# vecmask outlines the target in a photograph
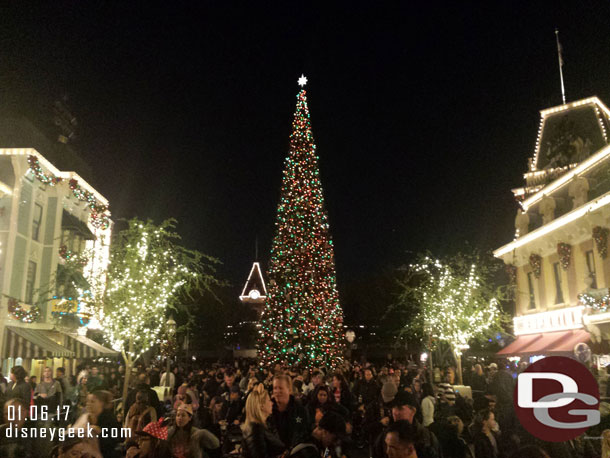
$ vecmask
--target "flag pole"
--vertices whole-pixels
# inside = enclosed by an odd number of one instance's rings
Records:
[[[559,41],[558,34],[559,34],[558,29],[555,29],[557,47],[558,57],[559,68],[560,76],[561,88],[563,104],[567,103],[566,102],[564,83],[562,67],[563,67],[562,49],[561,45]]]

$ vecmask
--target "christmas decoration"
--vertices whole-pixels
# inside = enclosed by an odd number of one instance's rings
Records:
[[[167,358],[171,357],[175,355],[177,351],[177,344],[175,340],[176,339],[170,339],[172,340],[165,338],[160,344],[160,353],[163,358]]]
[[[602,296],[595,296],[588,293],[583,293],[578,295],[579,302],[583,305],[592,309],[600,313],[607,312],[610,308],[610,295],[606,294]]]
[[[33,155],[28,155],[28,162],[33,173],[38,180],[45,184],[52,186],[54,186],[58,184],[62,181],[62,177],[57,177],[52,174],[46,174],[44,173],[37,157]]]
[[[610,231],[606,228],[597,226],[592,229],[592,235],[596,245],[598,252],[602,259],[604,259],[607,257],[608,249],[607,247],[608,243],[608,235]]]
[[[68,184],[74,196],[79,200],[86,202],[91,211],[91,223],[94,227],[104,229],[108,228],[110,222],[109,217],[106,213],[108,210],[108,206],[98,202],[94,195],[81,187],[76,179],[72,178]],[[37,157],[29,154],[28,159],[30,169],[37,179],[43,183],[54,186],[62,182],[63,178],[50,174],[44,173]]]
[[[28,310],[26,310],[20,305],[18,300],[13,298],[8,298],[8,310],[12,317],[24,323],[32,323],[38,320],[40,313],[40,308],[34,305]]]
[[[269,272],[269,291],[261,322],[261,332],[258,347],[263,365],[278,363],[308,367],[324,365],[334,368],[341,360],[344,348],[343,315],[339,300],[336,284],[334,256],[318,167],[318,159],[311,129],[306,92],[303,88],[298,94],[288,157],[286,158],[276,224],[277,231],[273,240]],[[306,81],[304,76],[298,81],[304,85]]]
[[[63,261],[72,261],[76,264],[81,266],[85,266],[88,261],[87,257],[76,253],[68,249],[66,245],[61,245],[59,249],[59,254]]]
[[[529,258],[529,263],[532,268],[534,275],[536,278],[540,278],[541,273],[542,259],[539,254],[531,254]]]
[[[103,330],[106,338],[114,349],[120,352],[125,362],[126,368],[125,388],[122,397],[126,397],[131,369],[136,361],[153,346],[161,343],[162,333],[166,325],[165,317],[168,310],[180,299],[179,294],[203,293],[210,290],[210,285],[218,283],[213,276],[215,259],[185,248],[175,242],[181,237],[173,231],[175,224],[175,220],[167,220],[158,226],[152,223],[131,219],[127,228],[117,235],[111,246],[111,256],[107,274],[107,283],[105,294],[99,300],[104,309]]]
[[[571,259],[571,245],[561,242],[557,244],[557,252],[560,258],[560,263],[563,269],[566,270],[568,269]]]
[[[457,375],[461,375],[461,355],[463,350],[469,348],[470,341],[499,329],[502,314],[499,308],[498,300],[494,297],[494,292],[480,277],[481,268],[474,264],[469,265],[464,262],[444,262],[425,256],[417,263],[410,265],[407,272],[407,277],[403,283],[405,289],[401,298],[402,302],[416,307],[417,313],[408,323],[404,330],[411,333],[419,334],[427,340],[434,339],[448,343],[458,363]]]

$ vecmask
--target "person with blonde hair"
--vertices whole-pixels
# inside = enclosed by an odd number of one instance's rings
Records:
[[[285,452],[286,447],[279,437],[269,430],[266,425],[267,419],[272,413],[273,408],[273,404],[268,393],[263,384],[260,383],[253,388],[246,401],[245,412],[246,410],[246,419],[242,429],[243,434],[242,445],[245,458],[273,458],[281,455]]]

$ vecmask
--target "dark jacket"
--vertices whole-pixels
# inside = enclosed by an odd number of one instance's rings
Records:
[[[243,433],[242,446],[245,458],[273,458],[280,455],[286,450],[286,446],[282,442],[279,437],[267,428],[266,426],[259,423],[249,423],[243,427]]]
[[[357,405],[361,405],[364,404],[365,406],[373,402],[378,400],[380,395],[380,388],[377,382],[373,379],[369,382],[363,379],[357,381],[355,385],[353,394],[355,395]]]
[[[101,454],[105,458],[117,458],[121,456],[117,451],[116,446],[123,440],[119,437],[115,438],[111,437],[110,431],[114,428],[117,428],[120,432],[121,425],[116,418],[112,409],[106,409],[99,415],[97,424],[100,428],[109,432],[106,437],[99,436],[99,446]]]
[[[442,456],[441,448],[438,440],[434,434],[414,419],[413,422],[416,432],[415,448],[417,453],[417,458],[441,458]],[[386,457],[385,444],[385,436],[388,432],[386,427],[377,438],[373,446],[372,454],[373,458],[382,458]],[[483,457],[488,458],[492,458],[491,456],[481,455]]]
[[[474,435],[474,443],[475,457],[497,458],[499,455],[494,448],[490,440],[484,432],[479,432]],[[496,445],[498,442],[496,437],[496,439]]]
[[[310,420],[306,410],[301,403],[291,395],[288,406],[284,412],[280,412],[275,401],[273,403],[273,412],[270,418],[271,425],[285,445],[290,448],[308,439],[310,431]]]
[[[10,382],[7,388],[5,395],[5,400],[17,399],[22,402],[25,406],[29,408],[32,397],[32,390],[31,385],[24,381],[19,381],[18,383]]]
[[[134,389],[130,390],[128,394],[126,399],[124,412],[129,412],[129,408],[135,403],[137,392],[144,391],[148,394],[149,404],[151,406],[156,410],[157,416],[158,418],[163,414],[158,396],[155,390],[153,390],[148,384],[142,383],[137,385]]]

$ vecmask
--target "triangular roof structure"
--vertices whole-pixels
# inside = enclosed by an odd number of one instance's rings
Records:
[[[240,300],[244,301],[247,300],[257,300],[259,299],[264,300],[267,295],[267,291],[260,267],[259,262],[254,262],[247,280],[240,296]],[[258,293],[254,293],[255,290]]]

